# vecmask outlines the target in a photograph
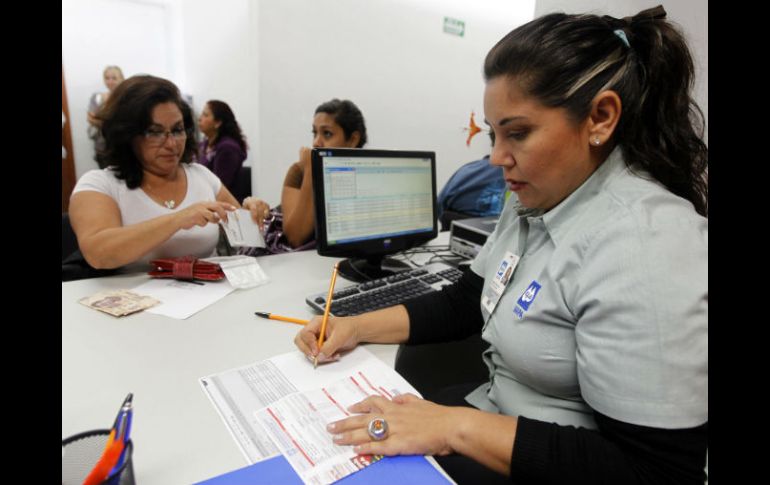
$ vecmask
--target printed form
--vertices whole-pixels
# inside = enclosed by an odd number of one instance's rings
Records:
[[[324,484],[333,482],[376,461],[372,456],[357,456],[350,446],[337,446],[332,441],[332,435],[325,430],[326,424],[349,415],[346,407],[371,395],[379,395],[389,399],[398,394],[409,392],[420,395],[405,379],[363,347],[358,347],[337,361],[322,365],[314,370],[310,361],[298,351],[283,354],[257,363],[201,378],[200,383],[250,464],[282,453],[305,483]]]
[[[257,417],[281,452],[306,484],[322,485],[329,484],[369,465],[381,457],[356,454],[351,446],[340,446],[333,443],[332,436],[325,427],[329,423],[352,415],[346,408],[372,395],[389,398],[412,390],[402,384],[403,379],[391,379],[392,375],[399,376],[391,369],[384,373],[373,367],[363,366],[358,370],[342,379],[323,387],[287,396],[257,412]]]

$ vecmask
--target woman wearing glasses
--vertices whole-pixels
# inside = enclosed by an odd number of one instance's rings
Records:
[[[190,255],[205,257],[213,255],[219,237],[218,222],[227,219],[227,213],[241,206],[217,177],[203,165],[191,163],[196,149],[193,115],[190,108],[182,99],[178,88],[169,81],[148,75],[130,77],[117,87],[100,114],[106,144],[104,152],[109,168],[89,171],[79,180],[71,196],[70,218],[82,254],[91,266],[98,269],[118,268],[129,265],[130,269],[146,269],[147,262],[154,258]],[[254,219],[259,225],[269,208],[265,202],[251,208]]]

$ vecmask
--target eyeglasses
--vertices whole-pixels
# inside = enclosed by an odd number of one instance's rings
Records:
[[[148,143],[152,145],[163,145],[167,140],[169,135],[173,137],[174,141],[177,142],[184,140],[187,136],[187,131],[183,128],[175,128],[169,131],[165,130],[148,129],[148,130],[144,132],[144,136]]]

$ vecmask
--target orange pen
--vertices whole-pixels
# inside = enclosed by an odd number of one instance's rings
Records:
[[[309,322],[308,320],[300,319],[278,315],[272,313],[262,312],[255,312],[256,315],[263,318],[281,321],[303,325],[305,325]]]
[[[84,481],[82,485],[97,485],[101,483],[106,479],[118,460],[124,447],[124,442],[119,439],[115,439],[115,430],[113,429],[108,440],[108,444],[99,460]]]

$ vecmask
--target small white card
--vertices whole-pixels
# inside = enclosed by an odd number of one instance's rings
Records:
[[[234,247],[256,247],[265,248],[265,242],[258,226],[253,220],[249,211],[244,209],[238,209],[228,213],[228,218],[227,222],[219,221],[224,230],[230,245]]]
[[[248,256],[218,256],[220,257],[205,258],[204,260],[210,262],[219,264],[225,274],[228,281],[233,287],[241,289],[250,288],[262,285],[268,283],[270,279],[259,265],[255,257]]]

